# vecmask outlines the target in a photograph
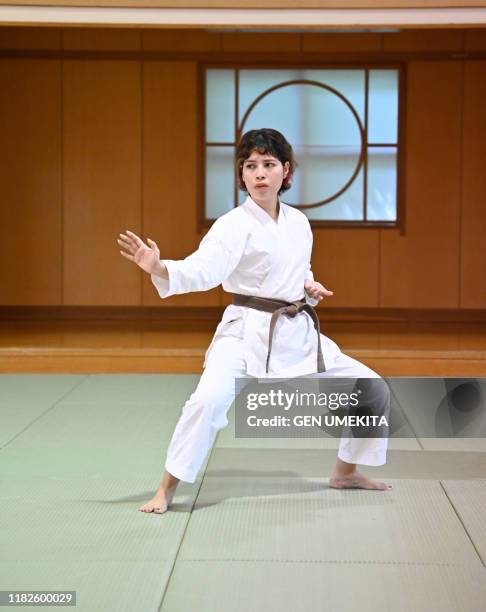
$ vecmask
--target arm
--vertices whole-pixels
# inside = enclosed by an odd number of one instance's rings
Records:
[[[162,299],[172,295],[198,291],[205,291],[220,285],[233,271],[242,257],[246,241],[246,234],[241,226],[236,227],[235,220],[221,217],[215,222],[201,242],[197,250],[183,260],[175,260],[165,259],[160,261],[161,269],[151,274],[151,279]]]

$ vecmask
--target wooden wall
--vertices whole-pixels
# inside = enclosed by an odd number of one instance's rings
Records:
[[[403,53],[408,65],[406,142],[406,226],[403,234],[393,229],[314,229],[313,267],[316,278],[335,292],[329,307],[486,308],[486,249],[482,246],[486,229],[486,59],[463,57],[465,53],[486,52],[486,30],[412,31],[384,34],[238,34],[191,31],[100,29],[0,28],[0,221],[3,237],[0,243],[0,305],[90,305],[94,306],[179,305],[217,305],[227,302],[220,289],[161,300],[146,275],[120,256],[116,238],[125,228],[157,241],[163,258],[182,258],[196,248],[201,238],[196,225],[196,145],[197,121],[196,80],[198,58],[257,52],[264,43],[266,51],[296,53],[299,58],[339,56],[397,58]],[[161,55],[148,58],[142,54],[153,52]]]

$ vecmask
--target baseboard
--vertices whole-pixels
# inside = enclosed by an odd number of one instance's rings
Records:
[[[220,318],[225,306],[193,307],[159,306],[27,306],[0,306],[0,320],[46,320],[93,319],[166,321],[168,322],[185,321],[217,322]],[[329,321],[411,323],[420,322],[448,322],[479,323],[486,322],[486,309],[435,309],[379,308],[333,308],[320,306],[316,309],[320,320]]]

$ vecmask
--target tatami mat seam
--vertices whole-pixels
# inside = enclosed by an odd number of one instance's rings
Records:
[[[461,567],[465,568],[470,567],[470,564],[453,563],[443,562],[400,561],[356,560],[343,560],[295,559],[288,559],[274,558],[270,559],[254,558],[226,558],[220,557],[218,558],[208,558],[192,559],[184,558],[181,562],[202,563],[212,562],[217,563],[229,563],[233,562],[240,563],[278,563],[301,564],[325,564],[358,565],[381,565],[406,566],[429,567]]]
[[[390,385],[390,390],[393,397],[400,410],[401,415],[410,429],[414,436],[416,441],[419,446],[421,450],[426,450],[425,449],[418,436],[409,418],[407,418],[407,413],[400,402],[397,395],[392,387]]]
[[[91,376],[90,374],[85,376],[62,396],[58,399],[42,413],[38,415],[35,419],[30,422],[14,436],[6,442],[0,448],[2,450],[13,441],[17,438],[39,420],[51,411],[56,405],[62,401],[67,397],[80,385],[85,382],[85,380]]]
[[[479,558],[479,559],[483,566],[486,566],[485,561],[482,557],[481,554],[467,528],[459,512],[448,493],[441,480],[438,481],[455,513],[463,528],[473,547]]]
[[[213,453],[216,446],[217,439],[219,436],[219,432],[216,437],[215,442],[209,453],[204,471],[202,474],[199,486],[196,494],[194,497],[193,503],[190,511],[188,520],[187,520],[175,554],[169,574],[165,585],[157,612],[161,612],[164,602],[170,583],[178,558],[188,527],[192,517],[192,511],[195,506],[205,478],[205,474]]]

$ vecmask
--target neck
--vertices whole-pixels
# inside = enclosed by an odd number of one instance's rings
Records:
[[[253,200],[253,201],[266,211],[270,216],[276,220],[278,219],[279,211],[280,208],[279,203],[278,196],[273,200],[266,200],[259,198],[258,199],[252,195],[250,196]]]

